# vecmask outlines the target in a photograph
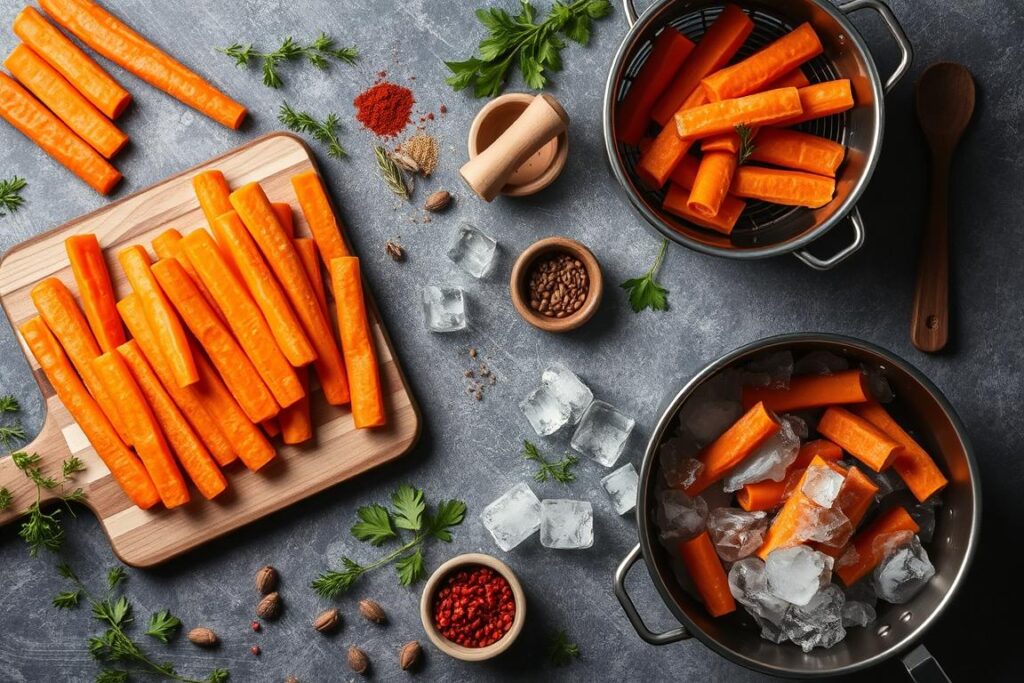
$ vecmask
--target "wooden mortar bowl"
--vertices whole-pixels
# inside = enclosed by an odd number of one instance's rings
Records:
[[[558,333],[576,329],[584,324],[596,313],[603,295],[603,278],[599,263],[590,250],[582,244],[574,240],[561,237],[550,237],[535,242],[520,254],[513,266],[510,281],[510,293],[514,307],[521,317],[536,328],[549,332]],[[567,253],[581,262],[584,266],[588,276],[590,288],[584,304],[574,313],[563,318],[548,317],[535,311],[529,306],[528,279],[534,264],[539,258],[556,252]]]

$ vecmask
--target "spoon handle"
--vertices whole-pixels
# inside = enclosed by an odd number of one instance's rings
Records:
[[[937,352],[943,349],[948,341],[949,323],[949,252],[948,197],[951,155],[947,153],[937,153],[933,151],[931,166],[930,197],[928,216],[924,232],[922,249],[918,269],[911,324],[911,340],[915,347],[924,352]]]

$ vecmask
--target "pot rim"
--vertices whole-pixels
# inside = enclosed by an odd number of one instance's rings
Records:
[[[640,473],[636,516],[641,553],[653,583],[667,608],[691,634],[719,655],[746,668],[766,674],[794,678],[815,678],[853,673],[872,667],[910,648],[943,613],[966,578],[974,558],[980,532],[981,514],[980,474],[974,452],[963,424],[953,407],[934,383],[914,366],[895,354],[872,343],[848,336],[829,333],[806,332],[775,335],[751,342],[729,352],[706,365],[677,392],[660,416],[645,450]],[[971,528],[963,561],[936,608],[906,637],[874,656],[847,666],[815,671],[795,671],[766,664],[726,649],[696,624],[674,601],[660,572],[654,570],[652,520],[648,518],[648,482],[653,473],[659,444],[674,420],[682,404],[699,385],[740,358],[754,351],[764,351],[777,346],[821,342],[834,343],[880,356],[893,366],[898,367],[923,386],[948,419],[966,455],[973,504],[971,510]]]

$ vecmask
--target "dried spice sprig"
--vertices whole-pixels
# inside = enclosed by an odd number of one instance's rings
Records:
[[[408,200],[410,197],[410,191],[404,175],[401,169],[388,152],[382,146],[374,146],[374,151],[379,173],[387,186],[396,196]]]

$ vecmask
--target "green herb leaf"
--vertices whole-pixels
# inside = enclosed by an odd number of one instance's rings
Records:
[[[0,180],[0,217],[5,216],[4,210],[9,213],[14,213],[24,204],[24,200],[20,193],[27,186],[27,182],[22,177],[14,176],[10,178]],[[0,410],[0,412],[11,412],[7,410]]]
[[[7,487],[0,487],[0,511],[5,511],[11,506],[12,502],[13,496]]]
[[[222,668],[216,668],[210,672],[210,673],[204,681],[204,683],[227,683],[230,677],[230,673],[229,670]]]
[[[106,600],[94,602],[92,606],[92,612],[95,619],[108,624],[112,627],[119,628],[131,621],[131,604],[124,595],[116,600]]]
[[[360,507],[357,511],[357,515],[361,521],[355,524],[351,529],[352,535],[360,541],[368,542],[375,546],[379,546],[387,541],[397,537],[397,534],[393,527],[390,513],[384,506],[377,504]]]
[[[58,517],[60,510],[54,510],[51,514],[43,513],[38,502],[34,502],[27,509],[25,513],[26,519],[22,524],[18,535],[26,542],[31,557],[36,557],[41,550],[56,552],[62,546],[64,538],[64,531],[59,521]]]
[[[414,552],[397,560],[395,566],[399,579],[399,583],[403,586],[409,586],[417,582],[424,576],[425,572],[424,560],[421,548],[417,548]]]
[[[354,64],[359,56],[356,47],[336,47],[334,39],[321,32],[317,38],[307,45],[296,42],[292,37],[286,37],[278,49],[269,53],[256,51],[250,43],[235,43],[225,48],[217,48],[218,51],[234,59],[237,67],[246,67],[253,61],[260,62],[264,85],[277,89],[283,85],[278,69],[281,63],[295,60],[305,57],[310,64],[319,70],[328,69],[330,58],[349,64]]]
[[[534,475],[535,480],[542,483],[552,479],[561,483],[566,484],[575,480],[575,474],[571,470],[578,462],[578,458],[570,454],[560,461],[552,463],[546,460],[534,444],[525,439],[522,454],[525,459],[539,463],[539,468]]]
[[[181,621],[175,616],[165,609],[152,614],[149,620],[148,627],[145,633],[150,636],[164,643],[169,642],[169,639],[175,635],[181,626]]]
[[[347,557],[342,558],[343,569],[323,572],[312,582],[311,587],[320,597],[332,598],[348,590],[354,583],[366,570],[359,564]]]
[[[118,565],[110,569],[107,574],[107,582],[108,590],[113,590],[123,582],[127,577],[127,572],[122,566]]]
[[[394,523],[397,528],[406,530],[417,531],[421,528],[425,506],[423,492],[407,484],[403,484],[392,494],[391,499],[394,510]]]
[[[648,308],[658,311],[668,310],[668,291],[657,282],[656,277],[664,258],[668,242],[663,240],[654,264],[643,276],[625,281],[620,286],[629,292],[629,303],[635,313]]]
[[[464,520],[467,508],[465,502],[453,499],[441,502],[432,516],[428,518],[427,529],[427,534],[439,540],[446,542],[451,542],[452,536],[449,530],[453,527],[460,525]]]
[[[129,674],[127,671],[116,669],[102,669],[97,676],[94,683],[127,683],[129,680]]]
[[[739,124],[735,126],[735,131],[739,138],[740,142],[740,146],[737,157],[737,165],[742,165],[746,162],[756,149],[756,145],[753,142],[753,130],[748,126],[744,124]]]
[[[563,629],[554,633],[549,637],[549,641],[547,649],[547,655],[550,662],[557,667],[562,667],[567,665],[581,656],[580,650],[576,644],[569,641],[567,634]]]
[[[329,157],[339,159],[346,157],[347,153],[341,144],[336,131],[340,124],[339,117],[335,113],[330,114],[321,122],[308,112],[294,110],[287,102],[283,102],[279,111],[278,120],[291,130],[296,132],[309,134],[316,141],[327,146]]]
[[[65,562],[61,562],[57,567],[58,574],[65,579],[71,580],[77,583],[79,580],[77,576],[69,564]]]
[[[10,394],[0,396],[0,414],[13,413],[20,412],[21,408],[20,404],[16,397]]]
[[[65,591],[57,594],[52,601],[53,606],[59,609],[69,609],[77,607],[83,594],[81,588],[69,591]]]
[[[70,478],[75,474],[85,470],[85,464],[81,459],[76,456],[72,456],[62,462],[62,473],[65,480]]]

